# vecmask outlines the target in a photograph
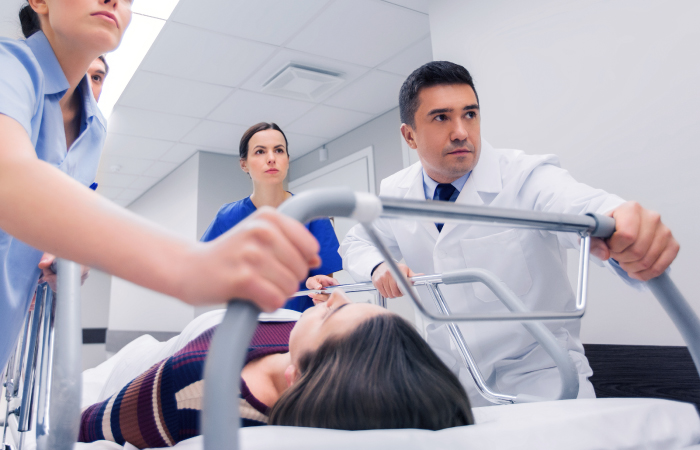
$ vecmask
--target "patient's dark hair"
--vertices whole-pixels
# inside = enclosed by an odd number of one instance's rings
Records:
[[[248,155],[248,150],[249,142],[253,136],[257,133],[261,131],[268,130],[272,129],[280,132],[283,136],[285,140],[285,149],[288,157],[289,155],[288,142],[286,136],[279,126],[275,123],[262,122],[252,126],[247,130],[244,133],[240,141],[239,148],[239,152],[240,158],[245,160]]]
[[[26,38],[28,38],[35,33],[41,30],[41,26],[38,14],[33,10],[29,4],[26,4],[20,9],[19,16],[21,26],[23,34]]]
[[[469,72],[463,66],[447,61],[434,61],[425,64],[412,72],[402,85],[399,96],[400,117],[402,122],[415,128],[415,115],[419,105],[419,94],[421,89],[441,85],[446,85],[465,84],[470,86],[474,92],[478,102],[478,95],[474,86],[473,80]]]
[[[270,425],[279,425],[356,430],[374,429],[413,428],[436,430],[474,423],[469,401],[464,389],[457,378],[443,363],[407,321],[393,314],[382,314],[369,319],[348,335],[327,340],[316,350],[301,357],[299,363],[300,377],[281,397],[273,407],[269,419]]]

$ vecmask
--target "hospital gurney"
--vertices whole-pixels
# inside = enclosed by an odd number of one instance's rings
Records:
[[[322,216],[352,217],[358,220],[371,230],[369,223],[377,217],[419,217],[432,221],[456,221],[480,222],[552,230],[578,232],[581,236],[582,252],[575,310],[562,313],[534,313],[511,308],[511,314],[486,316],[433,314],[426,310],[407,281],[399,276],[392,259],[377,239],[375,243],[383,252],[403,290],[425,316],[439,322],[507,320],[534,321],[579,318],[585,312],[588,251],[591,236],[609,237],[615,226],[608,218],[533,213],[526,211],[508,211],[440,203],[382,199],[341,189],[302,193],[281,206],[281,211],[303,222]],[[52,401],[38,408],[48,418],[42,427],[37,426],[37,448],[66,449],[73,448],[80,420],[80,399],[79,372],[80,348],[79,303],[80,269],[75,265],[65,263],[58,270],[60,303],[56,306],[55,327],[55,352],[53,366],[53,382],[38,385],[38,391],[47,390]],[[205,372],[206,383],[202,424],[204,447],[208,449],[239,448],[238,388],[237,383],[247,346],[257,323],[258,308],[247,302],[235,300],[229,304],[225,317],[212,342]],[[245,444],[257,443],[259,448],[267,448],[265,442],[278,449],[281,435],[288,436],[284,443],[300,442],[300,435],[314,434],[313,445],[307,440],[301,448],[324,448],[331,442],[344,439],[345,447],[370,444],[371,448],[386,448],[388,439],[399,446],[410,442],[414,448],[422,442],[431,442],[437,436],[447,436],[452,447],[461,441],[453,437],[461,430],[454,429],[431,432],[423,430],[373,430],[365,432],[345,432],[334,430],[288,429],[282,427],[271,427],[267,433],[265,429],[245,430]],[[697,367],[700,360],[700,322],[665,274],[650,283],[650,287],[674,321],[686,341]],[[555,417],[559,414],[556,409],[566,406],[566,402],[539,403]],[[672,401],[659,405],[646,405],[656,411],[678,412]],[[590,408],[588,401],[576,400],[574,409]],[[514,414],[530,405],[507,406]],[[507,293],[498,293],[501,299],[508,297]],[[183,444],[182,448],[197,448]]]

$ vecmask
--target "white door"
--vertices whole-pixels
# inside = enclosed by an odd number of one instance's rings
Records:
[[[375,188],[373,158],[373,150],[371,146],[320,169],[288,183],[291,192],[298,193],[311,189],[329,187],[346,187],[358,192],[376,193]],[[347,233],[357,222],[351,219],[343,218],[333,218],[334,227],[339,243],[343,240]],[[345,271],[335,272],[335,278],[342,284],[354,283],[352,277]],[[374,293],[358,293],[350,295],[354,301],[373,301]]]

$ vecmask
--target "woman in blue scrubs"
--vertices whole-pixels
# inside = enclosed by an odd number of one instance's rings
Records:
[[[304,226],[273,211],[260,211],[244,226],[235,228],[211,243],[192,242],[115,205],[88,188],[94,181],[107,129],[92,94],[86,72],[97,56],[116,49],[131,20],[131,0],[29,0],[19,14],[26,40],[0,39],[0,370],[4,367],[15,344],[40,274],[39,264],[43,251],[89,266],[195,305],[218,304],[233,298],[252,299],[262,310],[271,311],[281,306],[307,276],[309,268],[319,266],[318,244]]]
[[[231,228],[261,207],[266,206],[276,208],[293,195],[284,189],[284,183],[289,167],[288,143],[285,135],[276,123],[261,122],[249,128],[243,135],[239,145],[240,165],[242,170],[250,175],[253,185],[253,193],[244,199],[222,206],[201,239],[204,243],[214,239]],[[337,281],[331,277],[334,272],[342,270],[342,261],[338,252],[339,244],[332,225],[328,217],[310,222],[307,227],[320,244],[321,266],[310,271],[306,283],[300,284],[300,291],[305,286],[310,289],[319,289],[325,286],[336,285]],[[289,299],[284,308],[302,312],[315,304],[311,298],[306,296]],[[316,300],[325,299],[325,296],[317,296]]]

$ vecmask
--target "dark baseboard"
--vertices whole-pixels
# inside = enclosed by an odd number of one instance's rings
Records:
[[[106,340],[107,328],[82,328],[82,340],[83,344],[105,344]]]
[[[689,353],[686,347],[584,344],[585,352],[593,371],[593,375],[590,379],[599,398],[614,397],[645,397],[677,400],[692,403],[700,410],[700,377]]]

